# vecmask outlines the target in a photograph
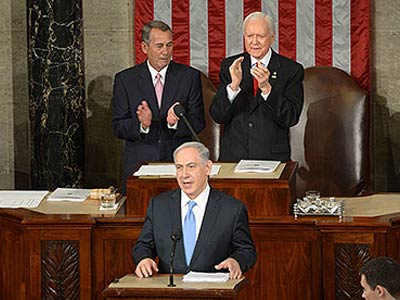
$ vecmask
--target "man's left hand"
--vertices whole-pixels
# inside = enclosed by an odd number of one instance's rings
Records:
[[[148,104],[145,100],[143,100],[140,105],[138,105],[136,113],[139,121],[142,125],[143,128],[146,129],[150,127],[151,126],[152,116],[152,112]]]
[[[174,110],[174,106],[175,106],[181,103],[177,102],[176,102],[169,108],[167,116],[167,122],[171,127],[175,125],[176,123],[180,118],[175,114]]]
[[[219,264],[215,266],[215,269],[218,270],[224,269],[228,269],[230,273],[230,279],[236,279],[240,278],[242,274],[239,263],[234,259],[232,258],[227,258],[227,259],[223,261]]]
[[[251,71],[252,76],[254,76],[258,82],[258,86],[263,93],[266,94],[270,93],[270,92],[272,88],[269,82],[270,71],[269,71],[267,67],[265,67],[261,64],[259,64],[259,65],[252,68],[251,67],[250,73]]]

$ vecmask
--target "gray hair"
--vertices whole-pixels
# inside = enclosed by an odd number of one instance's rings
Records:
[[[275,35],[275,31],[274,20],[268,15],[262,12],[254,12],[248,15],[247,15],[243,22],[243,32],[244,34],[245,27],[248,21],[250,20],[259,19],[263,19],[267,22],[268,26],[268,28],[271,34]]]
[[[150,41],[150,33],[152,29],[158,29],[164,32],[168,31],[172,33],[170,26],[163,22],[158,20],[154,20],[144,25],[144,26],[142,29],[142,41],[149,45]]]
[[[174,161],[176,161],[176,156],[178,152],[184,149],[189,148],[193,148],[197,150],[199,155],[202,162],[202,163],[206,164],[210,157],[210,152],[208,148],[201,143],[199,142],[191,141],[193,142],[187,142],[181,145],[177,148],[175,150],[173,154]]]

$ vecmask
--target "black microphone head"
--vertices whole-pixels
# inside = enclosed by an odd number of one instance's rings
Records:
[[[176,229],[175,231],[171,233],[171,239],[174,241],[180,240],[182,236],[182,233],[181,229]]]
[[[173,107],[174,112],[177,116],[181,116],[185,115],[185,110],[182,105],[178,104]]]

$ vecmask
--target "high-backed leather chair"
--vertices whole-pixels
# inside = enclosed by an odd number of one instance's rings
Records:
[[[219,156],[220,148],[220,125],[213,120],[209,114],[209,108],[211,104],[213,98],[216,92],[216,89],[213,84],[207,76],[202,73],[201,75],[202,87],[205,114],[206,128],[198,135],[201,141],[210,151],[210,157],[212,161],[217,161]]]
[[[298,169],[296,177],[296,193],[298,197],[304,196],[305,191],[312,189],[320,190],[322,196],[353,196],[368,192],[372,189],[371,184],[369,134],[369,107],[366,92],[359,87],[350,75],[339,69],[332,67],[312,67],[305,70],[304,84],[305,100],[303,110],[298,124],[290,130],[291,147],[293,160],[298,162]]]

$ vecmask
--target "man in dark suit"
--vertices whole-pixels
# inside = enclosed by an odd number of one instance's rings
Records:
[[[210,108],[210,114],[217,123],[224,124],[224,128],[221,146],[220,161],[238,161],[242,159],[264,159],[286,161],[290,159],[289,128],[298,122],[303,107],[303,84],[304,70],[302,66],[294,61],[280,55],[271,49],[275,36],[273,22],[270,17],[261,12],[255,12],[246,17],[243,24],[243,29],[246,52],[224,59],[221,64],[220,73],[220,85]]]
[[[174,263],[174,269],[176,273],[186,273],[190,271],[213,272],[224,269],[228,270],[232,279],[238,278],[256,263],[256,253],[252,238],[249,230],[247,210],[242,202],[212,188],[208,185],[208,177],[211,171],[212,163],[209,159],[209,150],[202,144],[198,142],[188,142],[177,148],[174,153],[174,158],[177,179],[180,189],[164,193],[152,199],[149,204],[143,229],[132,252],[133,258],[136,264],[135,274],[139,277],[147,277],[152,275],[156,272],[168,273],[170,256],[173,243],[171,234],[179,235],[183,231],[183,236],[177,242]],[[196,223],[190,236],[190,224],[191,212]],[[159,261],[158,267],[155,261],[156,256]]]
[[[175,62],[171,60],[173,45],[171,28],[161,21],[152,21],[144,26],[142,32],[142,50],[147,56],[146,62],[127,69],[115,75],[112,109],[113,113],[112,124],[113,133],[116,137],[125,140],[125,147],[123,157],[122,191],[125,195],[126,178],[137,168],[140,163],[147,161],[172,161],[172,154],[175,148],[184,142],[192,139],[190,131],[174,112],[173,107],[179,102],[186,111],[187,118],[191,123],[196,133],[200,132],[205,126],[200,75],[198,71],[192,68]]]

